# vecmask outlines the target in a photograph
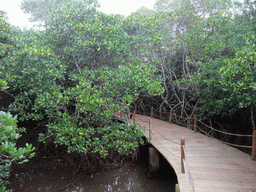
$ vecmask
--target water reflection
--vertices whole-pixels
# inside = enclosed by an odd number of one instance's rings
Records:
[[[174,191],[174,187],[175,182],[168,179],[166,180],[162,178],[148,179],[145,174],[146,172],[145,167],[135,166],[129,166],[107,172],[100,173],[99,175],[87,180],[79,181],[83,183],[80,189],[85,189],[81,191],[109,192],[124,192],[128,191],[149,192],[156,191],[154,192]],[[65,191],[79,191],[78,188],[72,187]]]
[[[139,192],[157,192],[174,191],[175,180],[173,181],[169,178],[160,178],[148,179],[146,176],[146,167],[141,165],[131,165],[109,171],[106,171],[93,175],[90,177],[83,175],[78,175],[74,178],[72,178],[72,170],[68,169],[63,169],[61,170],[58,168],[30,170],[29,169],[25,172],[19,173],[17,172],[13,174],[12,178],[10,178],[11,183],[11,187],[14,191],[28,191],[32,192],[45,191],[55,191],[78,192],[124,192],[128,191]]]

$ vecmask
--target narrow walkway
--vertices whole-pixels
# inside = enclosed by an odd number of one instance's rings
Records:
[[[208,137],[200,133],[196,133],[190,129],[153,118],[152,118],[151,123],[152,137],[151,144],[164,156],[174,169],[178,179],[180,190],[182,192],[188,191],[205,192],[256,192],[256,161],[251,161],[251,156],[239,150],[224,144],[220,141]],[[150,117],[136,114],[136,121],[142,126],[146,126],[147,128],[144,135],[149,138],[149,121]],[[181,173],[181,139],[185,139],[185,173]]]

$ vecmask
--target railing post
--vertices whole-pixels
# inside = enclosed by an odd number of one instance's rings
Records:
[[[170,110],[169,122],[171,125],[172,117],[172,110]]]
[[[122,109],[120,112],[120,117],[122,120]]]
[[[151,118],[153,118],[153,105],[151,108]]]
[[[149,119],[149,138],[152,139],[151,126],[151,119]]]
[[[137,115],[137,104],[135,104],[135,112]]]
[[[185,173],[184,162],[183,161],[185,158],[184,148],[185,144],[185,139],[181,139],[181,173]]]
[[[252,146],[252,160],[255,160],[256,158],[256,132],[254,129],[253,133]]]
[[[197,132],[197,115],[195,115],[194,118],[194,132]]]
[[[134,109],[133,119],[135,122],[135,117],[136,113]]]

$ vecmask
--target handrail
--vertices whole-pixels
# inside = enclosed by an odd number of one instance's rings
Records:
[[[219,141],[223,142],[225,144],[236,147],[247,148],[252,148],[252,146],[239,145],[230,143],[229,142],[225,142],[217,139],[214,137],[210,135],[204,131],[199,127],[197,126],[198,129],[202,132],[209,137],[210,137]]]
[[[148,122],[142,119],[138,116],[135,115],[138,114],[137,107],[136,105],[134,112],[133,110],[133,113],[127,112],[127,117],[128,123],[130,120],[129,115],[132,114],[133,120],[135,122],[136,118],[143,122],[148,123],[149,131],[149,138],[151,139],[154,137],[157,142],[166,150],[170,153],[176,158],[180,158],[181,160],[181,172],[185,174],[188,187],[190,191],[194,192],[195,190],[194,185],[192,180],[192,176],[190,172],[188,162],[186,161],[185,148],[185,139],[181,139],[181,144],[178,143],[172,140],[164,135],[156,128],[152,125],[152,118],[157,116],[154,112],[155,111],[152,106],[151,109],[150,117],[151,117]],[[177,118],[181,119],[190,120],[194,120],[194,131],[197,132],[197,130],[214,139],[218,140],[208,133],[200,128],[197,124],[197,122],[199,122],[204,126],[211,129],[212,130],[223,134],[235,136],[252,137],[252,146],[247,146],[232,144],[227,142],[221,141],[222,142],[228,145],[235,146],[233,147],[238,147],[251,148],[252,150],[252,160],[255,160],[256,146],[256,133],[254,129],[253,134],[254,135],[249,135],[237,134],[221,131],[207,125],[200,120],[198,120],[196,115],[192,118],[186,118],[177,116],[173,111],[169,111],[171,112],[164,112],[165,114],[169,114],[169,123],[173,122],[172,121],[172,117],[175,116],[176,118],[176,123],[181,124],[181,123],[177,121]],[[155,133],[152,130],[156,131],[162,137],[167,140],[173,143],[181,146],[181,153],[180,157],[167,149],[156,137]],[[122,117],[122,111],[121,109],[120,113],[121,119]],[[163,116],[159,116],[162,120]]]
[[[175,116],[176,118],[174,121],[178,124],[185,126],[187,126],[186,125],[178,121],[177,122],[177,118],[181,119],[184,119],[185,121],[190,120],[194,120],[194,131],[197,132],[197,128],[198,129],[204,134],[212,138],[217,139],[214,137],[210,135],[205,131],[200,128],[197,124],[197,122],[199,122],[204,126],[214,131],[224,134],[233,136],[246,137],[252,137],[252,146],[239,145],[235,144],[234,144],[216,139],[218,140],[228,145],[235,147],[244,148],[248,148],[252,149],[252,153],[251,153],[253,161],[254,159],[255,161],[256,147],[256,136],[255,136],[256,134],[254,130],[252,135],[236,134],[222,131],[209,126],[202,122],[201,120],[197,119],[197,117],[195,114],[194,118],[186,118],[179,116],[178,116],[171,110],[170,109],[169,116],[169,121],[171,124],[172,120],[172,116]],[[151,108],[151,112],[150,116],[152,117],[156,117],[160,119],[164,120],[162,117],[155,114],[154,115],[154,111],[155,111],[159,113],[163,113],[168,114],[168,112],[162,112],[156,111],[152,106]],[[135,122],[136,118],[136,114],[138,113],[137,109],[137,105],[135,105],[135,109],[133,112],[133,119]],[[122,109],[120,115],[122,119]],[[128,114],[130,114],[129,111]],[[145,111],[144,114],[145,116]],[[156,130],[158,131],[157,128]]]
[[[196,115],[192,118],[187,117],[187,118],[181,116],[177,116],[171,109],[170,112],[165,112],[154,110],[152,106],[151,109],[151,117],[156,117],[163,120],[162,116],[159,116],[153,113],[154,111],[161,114],[169,114],[169,121],[171,124],[172,120],[172,116],[176,116],[176,120],[175,120],[177,124],[185,125],[177,121],[177,118],[182,119],[186,120],[184,121],[193,120],[194,122],[194,131],[197,132],[197,128],[203,133],[208,136],[212,138],[214,138],[215,137],[211,136],[200,128],[197,124],[197,122],[199,122],[206,127],[214,131],[224,134],[233,136],[246,137],[252,137],[252,146],[239,145],[226,142],[216,139],[222,142],[231,146],[245,148],[251,148],[252,150],[251,154],[252,156],[252,160],[255,160],[256,158],[256,135],[255,130],[254,130],[252,135],[238,134],[231,133],[222,131],[219,130],[209,126],[204,123],[198,119]],[[135,113],[137,113],[137,105],[135,105]]]
[[[199,122],[208,128],[209,128],[217,132],[218,132],[228,135],[237,136],[241,137],[242,136],[247,137],[251,137],[254,135],[249,135],[239,134],[235,134],[227,132],[221,131],[207,125],[201,121],[197,119],[198,123]]]
[[[177,158],[181,158],[181,157],[175,154],[170,151],[163,145],[162,145],[160,141],[158,140],[157,139],[154,133],[151,132],[151,136],[152,134],[153,136],[158,143],[166,150],[170,153],[175,157]],[[152,138],[153,137],[149,138],[152,139]]]
[[[148,123],[149,137],[149,139],[155,138],[155,142],[156,140],[161,146],[163,148],[173,155],[176,158],[180,158],[181,160],[181,172],[185,174],[188,187],[188,190],[189,188],[191,192],[195,192],[194,186],[189,168],[188,163],[185,159],[185,151],[184,149],[185,139],[181,139],[181,144],[178,143],[166,137],[156,128],[152,125],[152,118],[150,118],[148,122],[138,117],[136,118],[143,122]],[[152,130],[152,129],[155,131],[165,139],[173,143],[181,146],[181,156],[176,155],[163,145],[162,144],[156,137],[156,136]],[[120,112],[120,116],[122,119],[123,115],[123,113],[121,110]],[[133,113],[133,119],[135,122],[135,116]],[[127,118],[129,119],[126,119],[129,123],[130,119],[131,118]],[[128,116],[131,114],[127,113]]]
[[[188,162],[186,161],[185,154],[185,139],[183,139],[182,141],[181,139],[181,144],[184,144],[182,145],[181,146],[181,155],[182,153],[184,154],[183,159],[181,157],[182,168],[183,170],[181,171],[185,171],[182,173],[185,173],[188,187],[189,187],[192,192],[195,192],[194,184],[192,178],[191,171],[190,173]]]
[[[156,141],[164,148],[170,153],[176,157],[180,158],[181,160],[181,172],[185,174],[188,187],[189,188],[191,192],[195,192],[194,185],[193,183],[191,174],[189,168],[188,163],[185,159],[185,148],[184,150],[185,143],[185,139],[181,139],[181,143],[180,144],[171,140],[168,138],[167,138],[151,124],[151,117],[149,120],[149,138],[152,139],[152,135],[154,136]],[[157,140],[155,135],[152,131],[151,128],[154,128],[158,133],[160,135],[165,139],[173,143],[181,146],[181,155],[180,157],[176,155],[170,151],[159,142],[159,140]]]

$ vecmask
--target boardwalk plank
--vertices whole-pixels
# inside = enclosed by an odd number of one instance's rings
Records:
[[[195,192],[256,192],[256,161],[252,161],[250,156],[217,140],[195,132],[193,130],[153,118],[152,121],[151,128],[153,136],[151,143],[167,160],[174,169],[177,176],[181,192],[189,191],[193,191],[191,186],[194,186]],[[186,178],[186,174],[181,173],[180,145],[180,141],[183,137],[185,140],[185,155],[187,164],[190,172],[191,178],[188,185],[188,181]],[[148,124],[150,117],[140,115],[136,115],[136,121],[142,126],[146,126],[147,130],[143,133],[147,138],[149,135]]]

